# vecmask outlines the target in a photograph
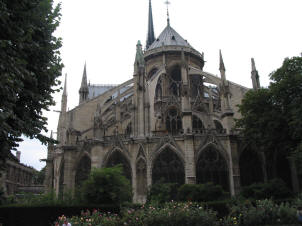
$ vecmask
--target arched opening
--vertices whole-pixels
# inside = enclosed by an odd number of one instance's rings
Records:
[[[255,151],[248,149],[246,149],[241,153],[239,161],[240,172],[240,176],[241,186],[247,186],[256,182],[263,182],[264,180],[262,166],[260,159],[258,155]]]
[[[152,78],[153,76],[154,75],[155,75],[158,70],[157,68],[153,68],[148,74],[148,79]]]
[[[224,131],[224,129],[222,125],[219,121],[215,120],[214,121],[215,128],[218,133],[223,133]]]
[[[166,127],[167,131],[173,135],[175,135],[179,134],[182,130],[182,120],[178,110],[176,108],[172,108],[168,110],[166,117]]]
[[[86,155],[84,156],[83,156],[78,164],[76,171],[75,179],[75,183],[76,187],[77,187],[81,186],[84,181],[88,179],[91,169],[91,162],[90,158]]]
[[[203,128],[203,124],[201,120],[195,115],[193,115],[192,122],[192,126],[193,132],[198,133],[202,133]]]
[[[180,96],[181,92],[180,87],[181,89],[181,69],[179,65],[175,65],[171,70],[169,74],[170,74],[170,85],[169,87],[172,94],[172,95],[176,96]]]
[[[139,159],[139,160],[136,165],[136,183],[137,195],[140,196],[146,196],[147,194],[147,170],[146,163],[143,159]]]
[[[123,168],[123,173],[126,178],[132,183],[131,176],[132,175],[131,171],[131,167],[128,161],[124,155],[119,151],[114,151],[110,156],[107,162],[106,167],[111,167],[121,164]]]
[[[152,178],[153,184],[158,182],[169,183],[173,183],[184,184],[185,180],[184,166],[181,160],[174,151],[173,151],[169,148],[167,148],[161,152],[157,157],[154,162],[152,172]]]
[[[163,100],[162,99],[162,91],[161,80],[159,80],[156,86],[155,93],[155,101]]]
[[[195,98],[199,96],[199,97],[203,97],[203,81],[201,76],[199,75],[191,75],[191,94],[192,98]]]
[[[212,147],[209,147],[201,153],[198,159],[196,167],[196,182],[199,184],[210,182],[217,184],[222,186],[224,190],[228,191],[229,189],[228,168],[226,160],[223,157],[219,152],[219,151]]]

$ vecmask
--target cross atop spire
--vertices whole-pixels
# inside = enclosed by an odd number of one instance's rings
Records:
[[[170,26],[170,22],[169,11],[169,4],[170,4],[169,0],[166,0],[165,3],[167,6],[167,25]]]
[[[151,44],[155,41],[154,29],[153,22],[152,9],[151,0],[149,0],[149,8],[148,25],[148,32],[146,44],[146,49],[148,49]]]

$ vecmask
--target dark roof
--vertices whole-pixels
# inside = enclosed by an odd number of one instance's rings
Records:
[[[167,26],[159,36],[152,44],[147,50],[158,48],[164,45],[165,46],[181,46],[188,47],[192,48],[188,42],[183,38],[168,24]]]

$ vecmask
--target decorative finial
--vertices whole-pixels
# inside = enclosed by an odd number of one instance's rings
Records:
[[[168,8],[170,3],[169,0],[166,0],[165,3],[167,6],[167,25],[170,26],[170,22],[169,13],[169,8]]]

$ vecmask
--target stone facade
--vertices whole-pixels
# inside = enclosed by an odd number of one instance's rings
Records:
[[[241,155],[247,147],[240,140],[234,127],[234,118],[240,118],[237,106],[249,89],[227,80],[222,56],[220,52],[220,77],[204,71],[204,56],[197,51],[171,27],[168,20],[167,26],[157,39],[153,37],[154,32],[149,30],[147,44],[147,48],[143,51],[142,46],[138,41],[134,67],[133,79],[116,86],[106,87],[87,84],[86,66],[85,65],[80,91],[79,105],[70,111],[66,111],[67,102],[66,81],[62,99],[62,107],[57,130],[59,145],[49,147],[45,185],[49,188],[54,188],[58,195],[63,193],[72,191],[87,178],[91,168],[109,167],[121,163],[125,174],[132,183],[135,202],[145,202],[148,187],[157,181],[184,183],[204,183],[209,181],[220,185],[232,195],[236,195],[240,189],[241,182],[240,178],[241,168],[245,170],[245,163],[240,164]],[[258,73],[253,60],[252,80],[254,89],[260,88]],[[259,164],[258,173],[265,175],[264,158],[253,156]],[[149,13],[149,29],[153,30],[152,13]],[[264,176],[260,176],[260,180],[264,181]]]
[[[6,167],[1,176],[0,183],[1,186],[4,190],[5,195],[10,195],[14,194],[19,191],[20,187],[26,186],[30,186],[34,184],[34,175],[38,172],[33,168],[25,165],[21,163],[20,162],[20,153],[21,152],[17,151],[17,157],[10,155],[6,161]]]

